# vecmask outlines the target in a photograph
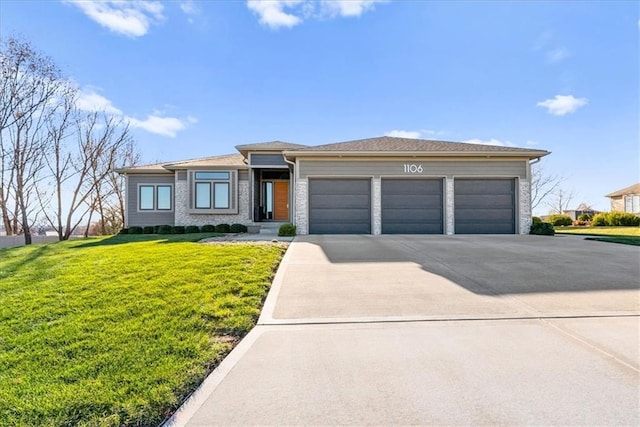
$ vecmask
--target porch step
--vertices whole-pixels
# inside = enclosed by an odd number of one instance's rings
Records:
[[[259,234],[272,235],[277,235],[279,230],[280,226],[286,222],[261,222],[263,223],[259,223],[260,227],[260,229]]]

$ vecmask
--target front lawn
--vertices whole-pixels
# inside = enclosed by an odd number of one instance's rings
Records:
[[[142,235],[83,240],[0,250],[0,425],[132,425],[153,426],[163,421],[255,324],[273,274],[284,252],[283,246],[267,244],[241,244],[207,245],[190,242],[212,234],[173,236]]]
[[[563,234],[570,234],[592,236],[597,236],[595,237],[588,237],[589,240],[594,240],[601,241],[634,245],[640,246],[640,227],[632,226],[626,227],[556,227],[555,229],[556,233]]]

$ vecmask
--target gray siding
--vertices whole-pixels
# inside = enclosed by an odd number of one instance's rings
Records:
[[[129,175],[128,178],[126,211],[127,219],[127,226],[169,225],[174,225],[175,197],[174,175],[159,176],[151,176]],[[152,211],[138,212],[138,186],[141,184],[170,184],[173,186],[172,193],[172,211]]]
[[[523,160],[505,161],[440,161],[434,160],[422,161],[418,159],[411,160],[387,161],[376,161],[372,160],[364,161],[323,161],[301,160],[299,164],[299,175],[303,180],[309,176],[365,176],[369,177],[392,176],[405,176],[409,177],[428,176],[475,176],[498,177],[515,177],[526,178],[527,161]],[[422,172],[418,173],[405,172],[405,165],[411,165],[422,166]]]
[[[246,170],[238,170],[238,180],[241,181],[248,181],[249,179],[248,171]]]
[[[283,155],[279,153],[275,154],[256,154],[252,153],[250,156],[250,162],[251,166],[289,166],[284,160]]]

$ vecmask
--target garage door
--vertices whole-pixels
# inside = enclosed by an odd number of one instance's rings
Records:
[[[309,179],[309,234],[371,234],[371,181],[367,179]]]
[[[511,179],[455,179],[454,183],[455,223],[455,234],[515,234],[515,180]]]
[[[382,215],[382,234],[443,234],[443,179],[382,179],[381,193]]]

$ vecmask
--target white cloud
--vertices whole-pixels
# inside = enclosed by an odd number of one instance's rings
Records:
[[[559,47],[561,48],[557,48],[547,51],[546,54],[547,62],[550,63],[555,63],[559,62],[563,60],[569,56],[569,52],[565,48]]]
[[[88,88],[79,91],[76,107],[81,110],[86,111],[94,111],[103,112],[113,116],[121,117],[133,127],[142,129],[148,132],[169,137],[174,138],[178,132],[197,122],[196,117],[188,116],[184,119],[165,116],[161,111],[153,111],[145,120],[141,120],[123,113],[119,108],[115,107],[111,100],[96,92],[94,89]]]
[[[127,118],[132,127],[141,128],[151,133],[166,136],[173,138],[176,136],[177,132],[186,129],[188,120],[183,120],[173,117],[163,117],[153,114],[147,116],[146,120],[141,120],[130,117]]]
[[[96,111],[103,112],[114,115],[122,115],[122,111],[115,107],[112,102],[92,89],[87,89],[83,90],[80,90],[76,102],[76,107],[81,110],[86,111]]]
[[[373,9],[376,3],[384,3],[390,0],[247,0],[247,7],[252,11],[259,16],[259,22],[273,29],[284,27],[290,28],[300,24],[306,19],[311,18],[355,17]]]
[[[394,130],[388,132],[384,135],[392,137],[406,138],[417,139],[421,137],[421,132],[419,131]]]
[[[188,23],[193,23],[195,22],[194,18],[200,14],[200,9],[194,0],[185,0],[180,3],[180,8],[187,17]]]
[[[463,142],[471,144],[487,145],[500,146],[514,147],[516,145],[508,141],[503,141],[493,138],[492,138],[488,140],[483,140],[476,138],[472,139],[471,139],[463,141]]]
[[[339,16],[348,17],[359,16],[368,10],[372,10],[375,4],[385,2],[388,0],[321,0],[321,5],[325,12],[332,16]]]
[[[588,98],[576,98],[572,95],[556,95],[553,99],[549,99],[536,103],[537,106],[546,108],[548,113],[559,116],[562,116],[574,112],[588,103]]]
[[[274,29],[281,27],[292,27],[301,23],[302,22],[302,18],[284,11],[285,8],[291,8],[301,4],[304,0],[248,0],[246,6],[260,17],[259,22],[262,24]]]
[[[116,33],[131,37],[139,37],[144,35],[148,32],[151,25],[160,22],[164,20],[163,11],[164,5],[159,1],[135,0],[137,1],[125,0],[97,1],[67,0],[68,3],[72,4],[80,9],[90,18],[104,27]]]

